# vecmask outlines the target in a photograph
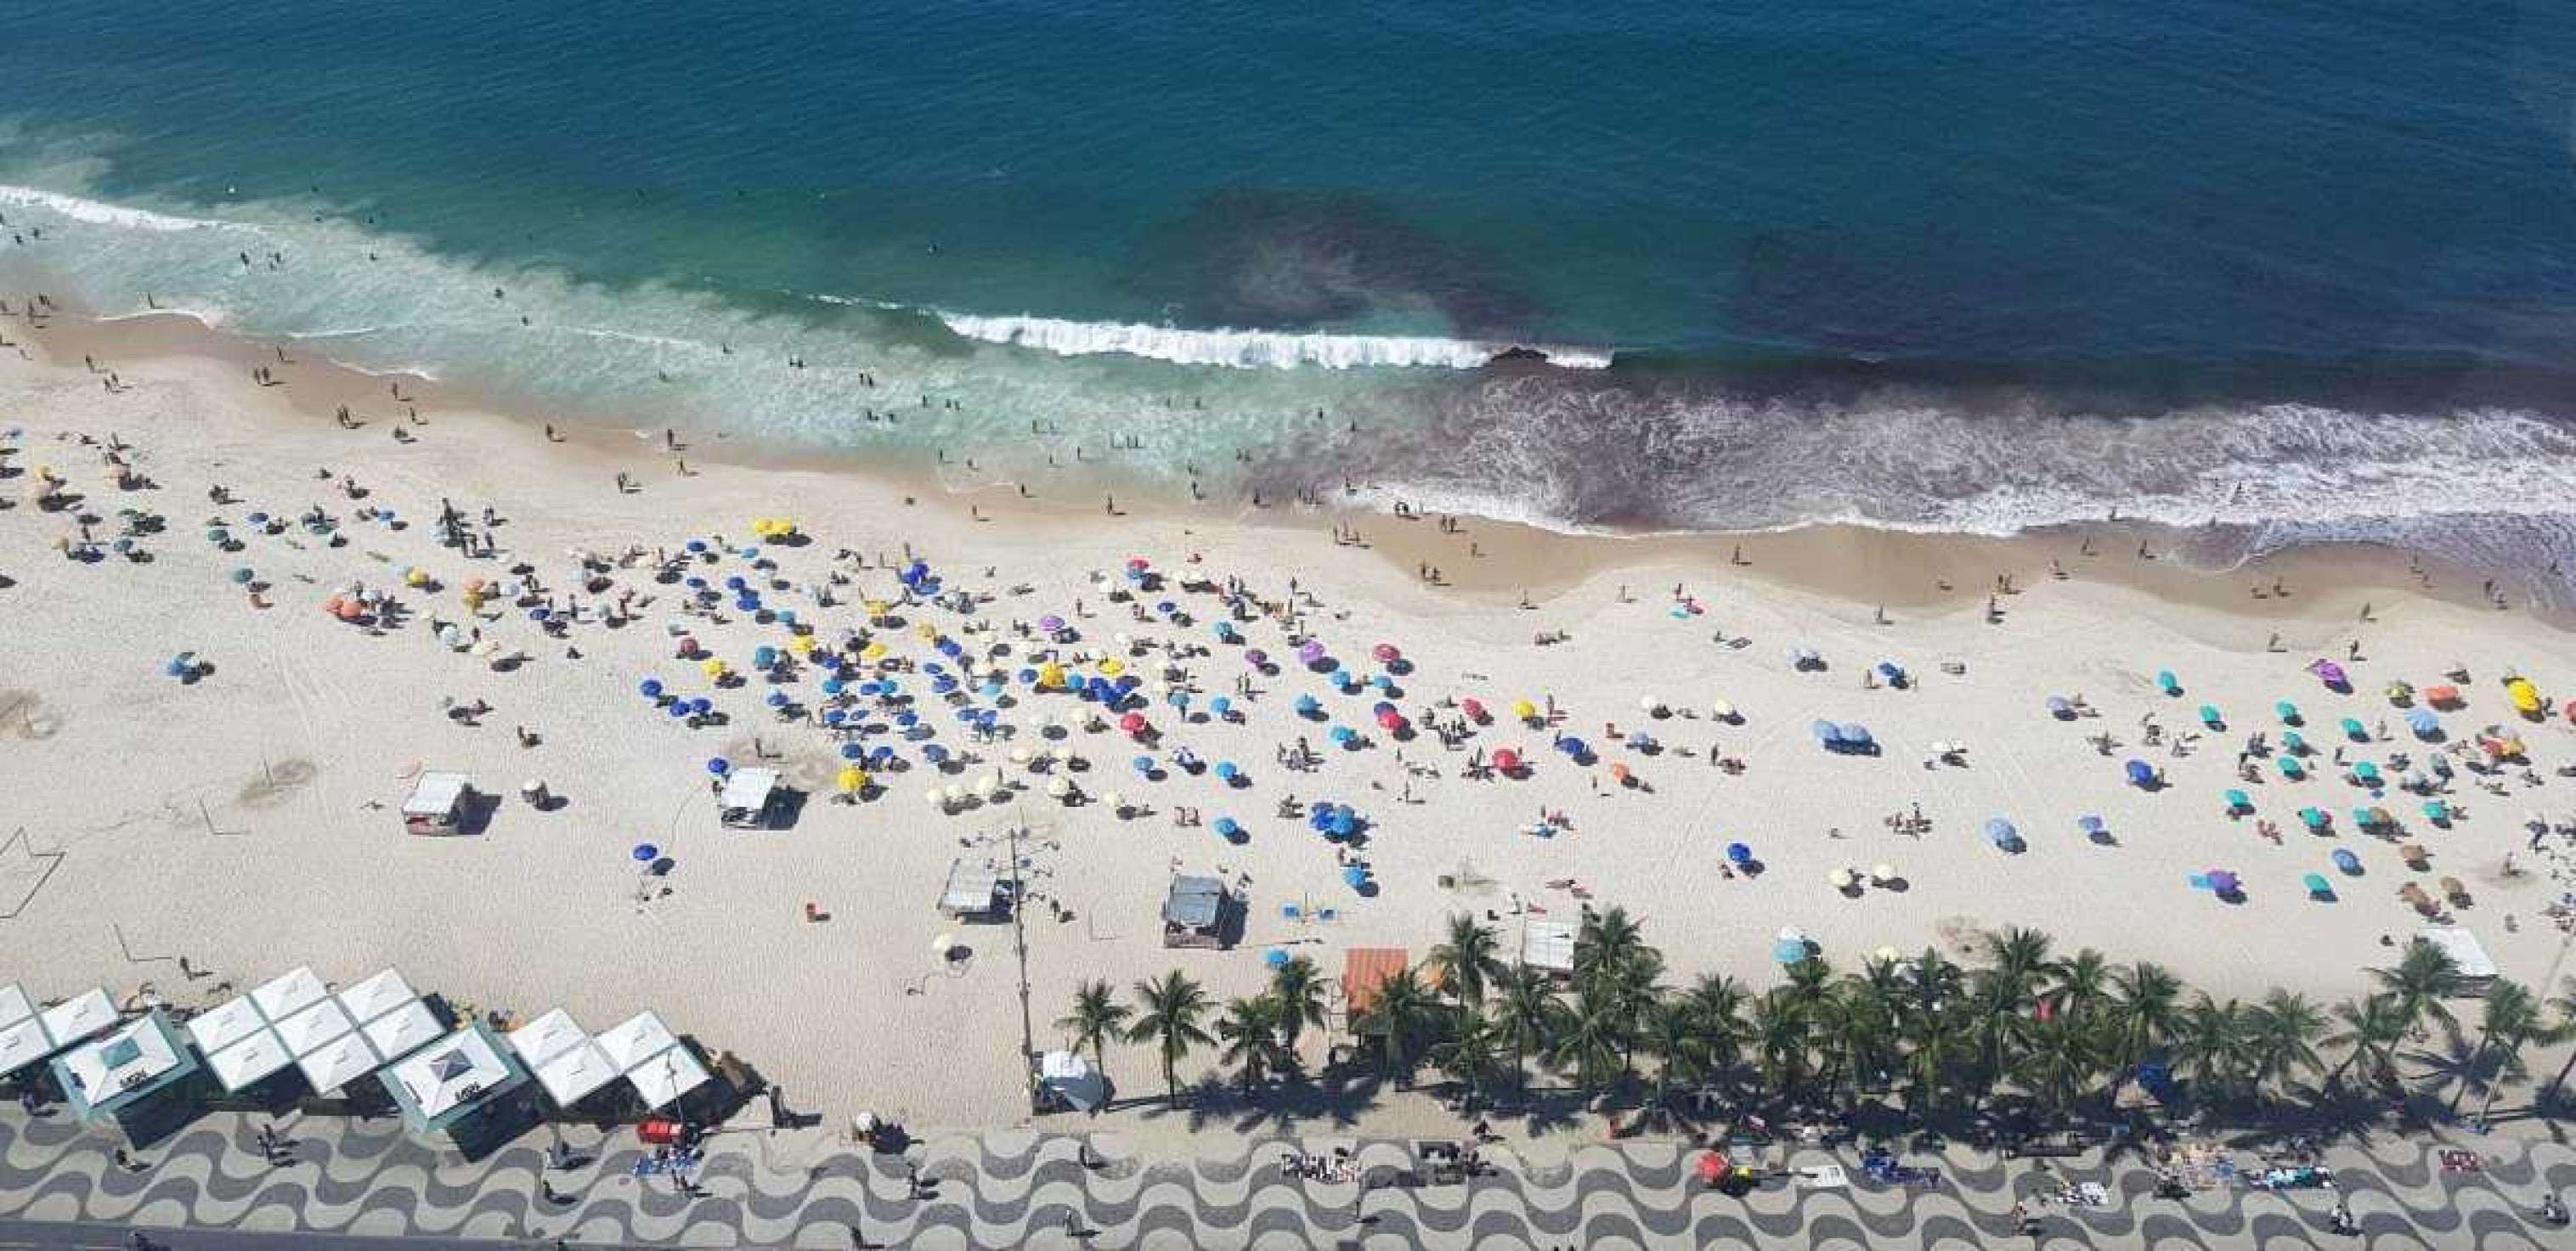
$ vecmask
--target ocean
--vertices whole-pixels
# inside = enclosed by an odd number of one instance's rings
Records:
[[[2292,0],[1571,4],[836,2],[15,0],[0,24],[0,291],[47,290],[113,316],[157,303],[362,366],[465,379],[532,411],[722,430],[784,450],[931,465],[962,486],[1080,460],[1155,487],[1225,496],[1321,487],[1576,530],[1723,531],[1837,522],[1985,534],[2118,514],[2199,528],[2210,560],[2327,538],[2396,541],[2509,569],[2576,557],[2576,6]]]

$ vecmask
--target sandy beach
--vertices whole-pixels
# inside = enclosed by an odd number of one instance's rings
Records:
[[[930,1130],[1023,1124],[1012,928],[950,921],[934,908],[952,862],[991,860],[1006,826],[1029,829],[1028,983],[1040,1048],[1081,979],[1130,984],[1179,967],[1221,1000],[1261,989],[1268,950],[1309,956],[1336,978],[1350,948],[1401,947],[1421,961],[1451,913],[1490,915],[1509,954],[1526,924],[1622,905],[1666,955],[1670,983],[1721,970],[1767,989],[1784,926],[1843,971],[1883,948],[1971,955],[1986,931],[2025,925],[2117,961],[2156,960],[2220,998],[2286,987],[2329,1001],[2357,994],[2424,921],[2396,891],[2458,878],[2469,902],[2448,907],[2511,979],[2542,986],[2567,937],[2543,912],[2568,881],[2525,824],[2576,817],[2576,736],[2563,714],[2528,722],[2507,704],[2508,671],[2555,695],[2576,680],[2562,628],[2480,594],[2475,570],[2412,567],[2403,552],[2325,548],[2217,574],[2161,557],[2185,538],[2106,527],[1995,541],[1826,529],[1739,538],[1583,539],[1477,522],[1120,499],[1115,516],[1088,489],[951,495],[889,475],[796,466],[680,432],[676,458],[660,435],[474,412],[461,389],[351,374],[171,322],[29,327],[13,316],[0,362],[1,510],[0,658],[0,981],[207,1002],[301,963],[341,980],[390,964],[462,1004],[529,1017],[561,1005],[594,1030],[647,1006],[710,1049],[734,1052],[831,1124],[870,1108]],[[869,670],[939,661],[942,637],[1000,672],[999,738],[975,740],[918,667],[893,671],[933,736],[863,738],[900,749],[858,803],[833,801],[840,761],[811,662],[774,685],[754,657],[792,638],[721,595],[689,609],[685,577],[748,577],[831,648],[917,558],[969,611],[914,604],[874,631]],[[2465,706],[2438,714],[2449,743],[2504,725],[2530,763],[2452,782],[2441,827],[2403,790],[2375,796],[2339,776],[2365,758],[2398,777],[2438,755],[2383,692],[2456,683]],[[1244,933],[1230,951],[1165,949],[1156,915],[1174,872],[1216,875],[1244,898]],[[395,812],[421,770],[459,770],[501,801],[481,833],[407,837]],[[1149,744],[1070,695],[1032,691],[1014,671],[1050,663],[1097,675],[1104,656],[1144,678]],[[778,768],[809,799],[787,829],[722,828],[707,764]],[[1456,1128],[1431,1097],[1380,1090],[1358,1107],[1273,1109],[1270,1116],[1394,1135]],[[2281,741],[2276,701],[2295,701],[2314,753],[2305,782],[2239,750],[2255,731]],[[1367,889],[1296,811],[1322,801],[1360,814]],[[1145,1099],[1113,1115],[1134,1136],[1234,1131]],[[400,611],[360,626],[319,608],[349,583],[391,593]],[[1351,671],[1390,683],[1345,695],[1296,655],[1307,637]],[[524,566],[539,588],[467,611],[461,588]],[[1148,1047],[1108,1054],[1123,1096],[1160,1090]],[[692,728],[637,693],[647,679],[725,714]],[[443,500],[495,549],[470,559],[435,537]],[[925,795],[992,772],[1008,797],[939,808]],[[1874,753],[1820,750],[1814,722],[1866,725]],[[677,649],[684,632],[737,678],[719,687]],[[793,518],[800,542],[760,542],[755,519]],[[498,658],[441,644],[441,624],[498,646]],[[2352,810],[2384,805],[2402,828],[2366,835]],[[1504,749],[1528,762],[1520,776],[1470,776]],[[2242,879],[2234,901],[2190,884],[2214,869]],[[158,518],[118,553],[123,508]],[[103,455],[113,443],[143,484],[122,490]],[[98,559],[65,559],[87,512]],[[552,812],[519,801],[529,779],[563,799]],[[1182,1062],[1185,1082],[1218,1072],[1212,1048]],[[40,465],[77,501],[37,502]],[[670,859],[662,877],[638,874],[637,843]],[[1985,834],[1999,817],[2027,844],[2012,854]],[[2351,675],[2339,694],[2310,671],[2322,658]],[[180,651],[206,667],[184,683],[163,668]],[[298,522],[318,507],[343,545]],[[1741,842],[1757,871],[1724,867]]]

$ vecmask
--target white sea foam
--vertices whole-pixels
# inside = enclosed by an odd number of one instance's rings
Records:
[[[1474,369],[1515,348],[1544,354],[1550,363],[1569,368],[1599,369],[1611,364],[1608,352],[1564,346],[1471,341],[1429,336],[1298,334],[1232,329],[1196,330],[1128,323],[1092,322],[1029,316],[985,316],[940,311],[939,319],[962,337],[1068,355],[1122,354],[1184,364],[1279,369],[1307,366],[1335,369],[1422,367]]]
[[[24,186],[0,184],[0,204],[44,208],[74,220],[100,225],[159,232],[202,230],[223,230],[258,233],[256,226],[219,220],[176,216]]]

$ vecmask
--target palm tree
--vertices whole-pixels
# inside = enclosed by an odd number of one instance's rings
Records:
[[[2356,1062],[2368,1059],[2367,1072],[2384,1083],[2393,1077],[2392,1064],[2395,1047],[2405,1038],[2411,1027],[2393,994],[2381,993],[2338,1003],[2331,1014],[2339,1030],[2324,1039],[2326,1046],[2345,1050],[2344,1057],[2325,1078],[2326,1089],[2339,1089],[2343,1077]]]
[[[1660,1061],[1656,1071],[1653,1103],[1661,1105],[1675,1084],[1695,1086],[1704,1081],[1709,1071],[1709,1056],[1688,996],[1660,996],[1648,1004],[1638,1031],[1645,1050]]]
[[[2196,1095],[2205,1094],[2204,1105],[2225,1101],[2237,1088],[2248,1066],[2247,1029],[2244,1008],[2232,999],[2221,1005],[2203,992],[2183,1014],[2173,1042],[2177,1065],[2193,1082]]]
[[[2445,1025],[2456,1025],[2456,1019],[2444,1000],[2458,993],[2462,979],[2455,961],[2444,949],[2420,937],[2410,941],[2398,965],[2392,969],[2375,969],[2370,971],[2375,980],[2395,997],[2401,1014],[2413,1031],[2428,1017]]]
[[[1302,1029],[1309,1025],[1322,1029],[1325,1023],[1324,983],[1317,967],[1311,959],[1301,955],[1290,959],[1273,970],[1269,995],[1280,1008],[1279,1027],[1282,1063],[1285,1068],[1295,1071],[1302,1063],[1298,1049]]]
[[[1605,910],[1586,915],[1578,932],[1573,959],[1573,975],[1578,987],[1599,982],[1606,977],[1625,977],[1642,952],[1650,950],[1643,941],[1641,927],[1622,907],[1613,906]]]
[[[1409,1089],[1414,1057],[1413,1044],[1430,1018],[1436,1001],[1412,969],[1401,969],[1377,986],[1373,999],[1354,1024],[1354,1032],[1379,1035],[1382,1041],[1382,1065],[1385,1072],[1396,1079],[1399,1089]]]
[[[1431,1062],[1464,1086],[1469,1107],[1475,1106],[1490,1080],[1501,1074],[1504,1060],[1502,1032],[1496,1020],[1480,1005],[1459,1005],[1448,1009],[1446,1027],[1428,1051]]]
[[[2538,997],[2528,988],[2512,980],[2498,979],[2488,988],[2481,1015],[2479,1039],[2466,1074],[2449,1105],[2455,1115],[2470,1082],[2479,1071],[2478,1063],[2492,1047],[2497,1058],[2481,1117],[2507,1078],[2517,1070],[2521,1051],[2536,1035],[2546,1032],[2546,1022]]]
[[[1459,911],[1448,918],[1445,940],[1430,951],[1427,963],[1441,973],[1443,988],[1460,1004],[1482,1004],[1489,980],[1499,975],[1504,967],[1495,930],[1479,921],[1473,913]]]
[[[1158,1047],[1170,1105],[1178,1108],[1177,1064],[1193,1047],[1207,1045],[1215,1041],[1199,1023],[1210,1005],[1202,987],[1175,968],[1158,981],[1140,981],[1134,986],[1142,1009],[1125,1034],[1130,1042],[1154,1042]]]
[[[1905,1019],[1904,1036],[1908,1047],[1904,1061],[1910,1107],[1920,1110],[1936,1110],[1955,1075],[1972,1052],[1973,1039],[1963,1012],[1952,1007],[1934,1011],[1912,1010]]]
[[[1229,1000],[1216,1026],[1216,1033],[1223,1041],[1222,1060],[1238,1067],[1243,1088],[1248,1091],[1260,1085],[1279,1058],[1279,1036],[1283,1014],[1280,1003],[1267,994]]]
[[[1131,1009],[1115,1000],[1114,989],[1104,980],[1090,980],[1078,984],[1071,1013],[1055,1022],[1056,1027],[1069,1034],[1076,1050],[1086,1046],[1092,1050],[1095,1068],[1105,1074],[1104,1046],[1106,1042],[1119,1036],[1124,1025],[1133,1014]]]
[[[2313,1073],[2324,1066],[2313,1045],[2325,1027],[2325,1018],[2305,996],[2274,989],[2246,1017],[2247,1073],[2258,1097],[2269,1087],[2283,1087],[2300,1072]]]
[[[2041,999],[2053,1016],[2089,1021],[2110,999],[2114,975],[2112,967],[2102,953],[2086,947],[2057,966],[2053,983]]]
[[[2023,927],[2014,927],[1987,939],[1991,964],[1972,980],[1972,993],[1980,1011],[1977,1027],[1982,1063],[1979,1080],[1988,1084],[2000,1078],[2011,1066],[2010,1050],[2027,1034],[2039,987],[2052,976],[2055,966],[2050,957],[2051,938],[2041,932]]]
[[[1813,1023],[1812,1012],[1788,987],[1780,987],[1752,1002],[1747,1031],[1756,1066],[1766,1088],[1773,1094],[1784,1097],[1793,1094],[1805,1075]]]
[[[2547,1005],[2556,1015],[2551,1041],[2561,1041],[2576,1036],[2576,976],[2562,981],[2559,993],[2549,998]],[[2576,1049],[2571,1049],[2568,1058],[2554,1077],[2538,1102],[2543,1109],[2554,1106],[2571,1072],[2576,1072]]]
[[[2110,977],[2113,999],[2109,1017],[2108,1058],[2117,1068],[2105,1101],[2116,1102],[2119,1092],[2151,1054],[2171,1040],[2179,1024],[2182,982],[2158,964],[2141,961],[2113,972]]]
[[[1544,1061],[1561,1072],[1571,1072],[1586,1095],[1598,1095],[1621,1069],[1632,1042],[1636,1017],[1630,1012],[1625,992],[1616,983],[1597,981],[1589,984],[1579,983],[1571,1004],[1562,1004],[1550,1024]]]
[[[1739,982],[1721,974],[1705,974],[1681,997],[1709,1074],[1733,1067],[1738,1062],[1744,1027],[1742,1017],[1749,994]]]
[[[2017,1079],[2043,1109],[2051,1113],[2062,1112],[2097,1071],[2098,1037],[2073,1015],[2060,1015],[2036,1025],[2029,1033],[2029,1043],[2014,1071]]]
[[[1495,982],[1496,994],[1494,1020],[1499,1036],[1512,1050],[1512,1070],[1515,1083],[1526,1088],[1526,1058],[1548,1048],[1549,1030],[1557,1014],[1557,992],[1554,984],[1545,973],[1525,968],[1507,968]]]

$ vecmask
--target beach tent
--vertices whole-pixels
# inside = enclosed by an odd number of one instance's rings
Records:
[[[1106,1080],[1079,1054],[1072,1051],[1050,1051],[1041,1056],[1040,1082],[1051,1096],[1078,1111],[1091,1111],[1101,1106],[1107,1098]]]
[[[473,794],[469,775],[451,772],[425,771],[418,776],[414,788],[400,808],[406,832],[421,835],[452,832],[459,828],[463,807]]]
[[[738,768],[727,772],[718,795],[717,805],[721,823],[728,828],[749,829],[765,828],[773,818],[779,805],[778,770],[763,768]]]

